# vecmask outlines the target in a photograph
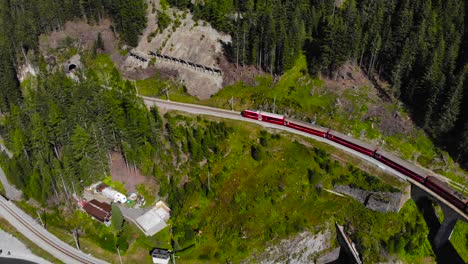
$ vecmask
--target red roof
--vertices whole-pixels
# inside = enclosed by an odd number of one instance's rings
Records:
[[[103,192],[101,191],[108,187],[110,187],[104,183],[100,183],[97,187],[96,185],[96,191],[101,192]]]
[[[96,219],[102,222],[108,221],[111,215],[111,207],[108,203],[103,203],[93,199],[84,206],[83,208],[88,214],[92,216]]]

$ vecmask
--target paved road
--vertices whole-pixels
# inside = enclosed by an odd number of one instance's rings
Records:
[[[32,253],[30,249],[20,241],[12,235],[0,229],[0,263],[7,263],[30,264],[34,263],[39,264],[50,264],[52,263]]]
[[[50,233],[41,226],[30,216],[25,213],[10,201],[7,201],[4,197],[0,196],[0,216],[3,217],[21,233],[38,246],[60,260],[67,264],[82,263],[87,263],[103,264],[107,262],[93,257],[81,251],[76,249],[65,243]]]
[[[0,180],[5,190],[5,194],[9,199],[17,201],[21,200],[22,194],[21,190],[18,190],[15,186],[11,185],[7,179],[5,174],[2,168],[0,166]],[[4,151],[8,156],[10,158],[12,157],[12,153],[2,144],[0,144],[0,151]]]
[[[193,114],[200,115],[198,114],[230,119],[253,123],[266,127],[277,129],[315,139],[316,140],[333,146],[343,151],[347,152],[376,166],[383,170],[395,175],[404,180],[408,181],[424,190],[431,195],[442,202],[455,211],[460,215],[465,218],[465,221],[468,221],[468,216],[464,214],[461,210],[457,208],[437,194],[428,189],[424,186],[408,177],[370,157],[361,153],[348,148],[324,138],[313,135],[287,127],[250,119],[242,117],[239,112],[204,106],[182,103],[141,96],[148,107],[155,105],[161,108],[186,112]]]

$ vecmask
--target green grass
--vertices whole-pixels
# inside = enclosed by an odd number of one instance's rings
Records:
[[[0,184],[0,193],[1,195],[5,195],[6,194],[5,191],[4,187],[1,181]]]
[[[222,143],[221,158],[210,164],[211,186],[209,191],[202,191],[207,182],[208,167],[197,168],[195,174],[189,174],[190,183],[183,187],[172,186],[171,194],[184,191],[170,205],[173,212],[174,236],[178,249],[196,245],[190,250],[180,253],[181,259],[184,263],[220,263],[228,261],[238,262],[250,255],[253,250],[262,252],[267,242],[275,242],[313,227],[324,226],[333,221],[348,224],[354,231],[352,235],[367,261],[371,262],[376,261],[385,250],[420,261],[423,257],[432,255],[430,248],[420,247],[428,244],[427,237],[428,230],[414,204],[410,201],[399,214],[391,213],[383,214],[370,211],[358,202],[323,192],[316,188],[319,183],[330,189],[334,180],[343,177],[351,179],[362,177],[356,169],[342,165],[334,160],[324,151],[293,141],[287,137],[261,133],[256,126],[247,124],[243,126],[234,126],[234,131],[226,143]],[[266,154],[259,161],[252,159],[251,147],[254,143],[261,147]],[[366,175],[367,179],[375,179],[375,184],[370,184],[371,189],[391,189],[391,187],[370,175]],[[258,144],[258,139],[263,137],[262,144]],[[395,243],[401,246],[396,250]],[[178,185],[180,181],[176,180],[174,184]],[[413,235],[417,238],[409,239]]]
[[[172,115],[168,115],[166,120],[174,125],[173,131],[179,151],[176,157],[159,161],[159,165],[173,168],[164,171],[164,178],[168,173],[172,179],[169,188],[169,205],[172,209],[171,224],[173,228],[172,237],[168,228],[151,238],[144,237],[132,224],[128,234],[129,249],[123,253],[124,258],[133,263],[138,253],[140,262],[147,258],[151,247],[160,247],[178,250],[187,249],[177,253],[183,263],[220,263],[228,261],[238,262],[248,257],[253,250],[262,251],[268,243],[274,243],[305,230],[324,229],[335,220],[353,230],[350,234],[367,262],[375,262],[383,252],[388,251],[412,262],[421,262],[424,257],[432,254],[427,245],[427,230],[418,211],[411,201],[398,213],[384,214],[370,211],[356,201],[330,194],[317,188],[318,183],[330,189],[334,180],[344,177],[351,180],[363,176],[356,169],[336,161],[328,153],[330,147],[314,141],[285,133],[273,134],[263,132],[258,126],[251,124],[240,125],[239,121],[226,121],[227,126],[232,127],[228,139],[217,142],[219,149],[216,153],[208,154],[209,166],[189,160],[185,161],[181,158],[186,138],[184,133],[186,127],[203,129],[198,132],[205,136],[211,123],[205,119]],[[86,235],[81,238],[82,249],[96,256],[110,260],[117,261],[113,246],[113,235],[110,229],[92,219],[84,213],[76,211],[64,218],[52,213],[48,216],[49,230],[70,244],[74,243],[68,231],[78,226],[84,230]],[[251,147],[254,143],[262,149],[265,155],[257,161],[252,158]],[[379,184],[371,185],[371,189],[390,188],[387,183],[376,180]],[[184,176],[189,177],[186,186],[179,184]],[[179,160],[178,169],[173,166],[173,159]],[[206,188],[210,171],[210,189]],[[367,173],[363,179],[374,179]],[[34,212],[33,208],[27,206],[28,211]],[[173,246],[168,242],[174,240]]]
[[[280,113],[286,113],[291,117],[307,121],[316,120],[317,124],[335,129],[345,134],[349,134],[360,139],[361,132],[365,131],[366,140],[396,154],[406,160],[413,161],[413,156],[418,156],[416,161],[424,167],[434,169],[434,171],[463,184],[466,173],[456,165],[446,152],[436,148],[429,138],[421,129],[415,128],[409,135],[400,133],[389,136],[385,136],[379,129],[379,120],[365,119],[370,104],[377,104],[390,113],[397,111],[403,120],[409,116],[403,108],[395,103],[385,102],[378,102],[367,94],[372,93],[372,87],[358,87],[354,89],[348,89],[338,92],[331,91],[322,80],[308,76],[306,72],[306,61],[304,56],[300,56],[293,67],[282,75],[275,84],[271,76],[262,76],[256,78],[256,85],[250,86],[241,82],[225,87],[207,100],[199,100],[185,93],[184,89],[176,88],[171,88],[171,100],[183,102],[207,105],[226,109],[230,109],[230,99],[234,97],[234,109],[238,111],[246,109],[258,109]],[[161,92],[161,86],[167,86],[166,82],[153,78],[146,81],[138,81],[144,86],[142,94],[156,97],[167,98]],[[446,158],[448,165],[443,162],[442,155]]]
[[[452,234],[450,241],[459,254],[465,262],[468,262],[468,223],[462,221],[458,221]]]
[[[88,55],[84,55],[82,60],[84,61],[85,65],[87,65],[88,71],[91,75],[95,75],[104,85],[109,85],[110,82],[116,82],[120,81],[120,75],[118,71],[110,57],[110,56],[103,54],[99,54],[94,57]]]
[[[169,80],[164,80],[157,74],[150,78],[143,80],[136,80],[137,89],[139,94],[144,96],[157,97],[167,99],[164,89],[168,89],[169,96],[170,100],[176,101],[180,101],[190,103],[197,103],[198,101],[195,97],[189,96],[181,85]]]
[[[113,181],[111,176],[109,176],[104,179],[101,181],[105,184],[109,186],[115,190],[123,194],[127,194],[127,192],[124,184],[118,181]]]

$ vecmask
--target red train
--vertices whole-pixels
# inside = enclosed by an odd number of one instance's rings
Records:
[[[330,129],[291,119],[285,116],[261,111],[249,110],[241,111],[241,116],[248,118],[270,123],[286,126],[303,132],[325,138],[358,152],[371,157],[418,182],[424,185],[460,209],[468,215],[468,200],[461,194],[452,189],[445,183],[433,176],[429,176],[421,169],[390,154],[368,144]]]

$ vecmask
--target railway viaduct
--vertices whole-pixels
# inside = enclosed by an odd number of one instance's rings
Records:
[[[222,75],[222,71],[219,69],[207,66],[189,61],[183,59],[162,54],[158,52],[150,51],[149,50],[148,55],[168,62],[181,65],[200,72],[217,75]],[[129,52],[129,56],[134,58],[141,63],[146,64],[150,61],[147,55],[139,51],[133,50]]]
[[[449,240],[455,226],[458,220],[467,222],[467,216],[460,212],[439,199],[434,195],[414,184],[411,184],[411,198],[414,200],[418,207],[422,212],[430,229],[429,239],[432,240],[433,245],[437,250],[445,246]],[[432,205],[432,201],[436,202],[441,207],[443,214],[442,222],[440,222]]]
[[[174,63],[183,65],[192,69],[207,73],[218,75],[222,75],[222,71],[219,69],[203,65],[189,61],[182,59],[162,54],[158,52],[150,51],[149,50],[148,54],[154,57]]]

